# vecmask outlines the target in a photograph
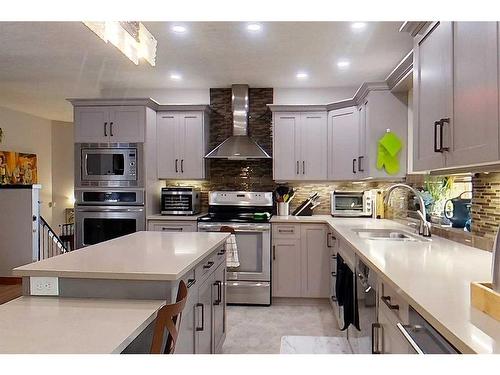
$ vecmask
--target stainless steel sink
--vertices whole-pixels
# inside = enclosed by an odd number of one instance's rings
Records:
[[[422,239],[417,236],[401,230],[393,229],[352,229],[360,238],[372,240],[380,240],[403,241],[425,241]]]

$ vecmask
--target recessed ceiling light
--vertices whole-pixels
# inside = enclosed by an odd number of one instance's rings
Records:
[[[176,73],[172,73],[171,75],[170,73],[170,78],[173,80],[177,80],[177,81],[182,79],[182,76],[180,74]]]
[[[253,32],[260,31],[262,27],[260,24],[256,23],[251,23],[247,25],[247,30]]]
[[[347,60],[340,60],[337,62],[337,66],[340,68],[345,69],[349,67],[350,66],[350,62]]]
[[[361,30],[365,28],[366,27],[366,23],[364,22],[354,22],[351,24],[351,28],[354,30]]]
[[[187,29],[185,26],[179,25],[173,25],[171,28],[172,31],[179,34],[184,33],[188,30]]]
[[[304,72],[299,72],[296,74],[296,78],[299,79],[304,79],[308,78],[308,74]]]

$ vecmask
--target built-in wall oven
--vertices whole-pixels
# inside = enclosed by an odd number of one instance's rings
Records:
[[[143,188],[142,160],[143,152],[143,145],[140,143],[77,143],[75,146],[75,183],[76,187],[126,187]]]
[[[80,248],[98,243],[138,231],[145,230],[144,193],[144,189],[110,190],[95,190],[79,189],[75,191],[76,198],[75,215],[75,244],[76,248]]]

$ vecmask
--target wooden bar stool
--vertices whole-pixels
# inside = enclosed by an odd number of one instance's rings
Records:
[[[150,353],[153,354],[173,354],[174,352],[179,332],[179,328],[181,323],[182,312],[186,303],[188,292],[186,284],[181,279],[179,286],[176,301],[176,303],[162,306],[158,312],[156,318],[152,343]],[[165,328],[168,332],[168,336],[166,342],[165,349],[162,350]]]

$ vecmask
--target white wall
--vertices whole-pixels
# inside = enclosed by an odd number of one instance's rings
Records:
[[[51,130],[52,122],[49,120],[4,108],[0,106],[0,128],[2,128],[4,134],[2,143],[0,143],[0,150],[33,153],[37,155],[39,183],[42,185],[41,196],[41,214],[50,224],[52,221],[52,211],[48,204],[52,201],[52,132]]]
[[[52,123],[52,200],[54,203],[52,211],[52,226],[55,231],[59,233],[58,225],[66,223],[65,216],[65,209],[74,207],[74,154],[73,123],[54,121]]]
[[[273,104],[326,104],[345,99],[352,98],[359,87],[334,87],[332,88],[274,88],[274,94]]]
[[[209,104],[210,100],[209,89],[178,89],[167,88],[163,89],[105,89],[101,90],[101,97],[114,98],[140,98],[149,97],[161,104]]]

